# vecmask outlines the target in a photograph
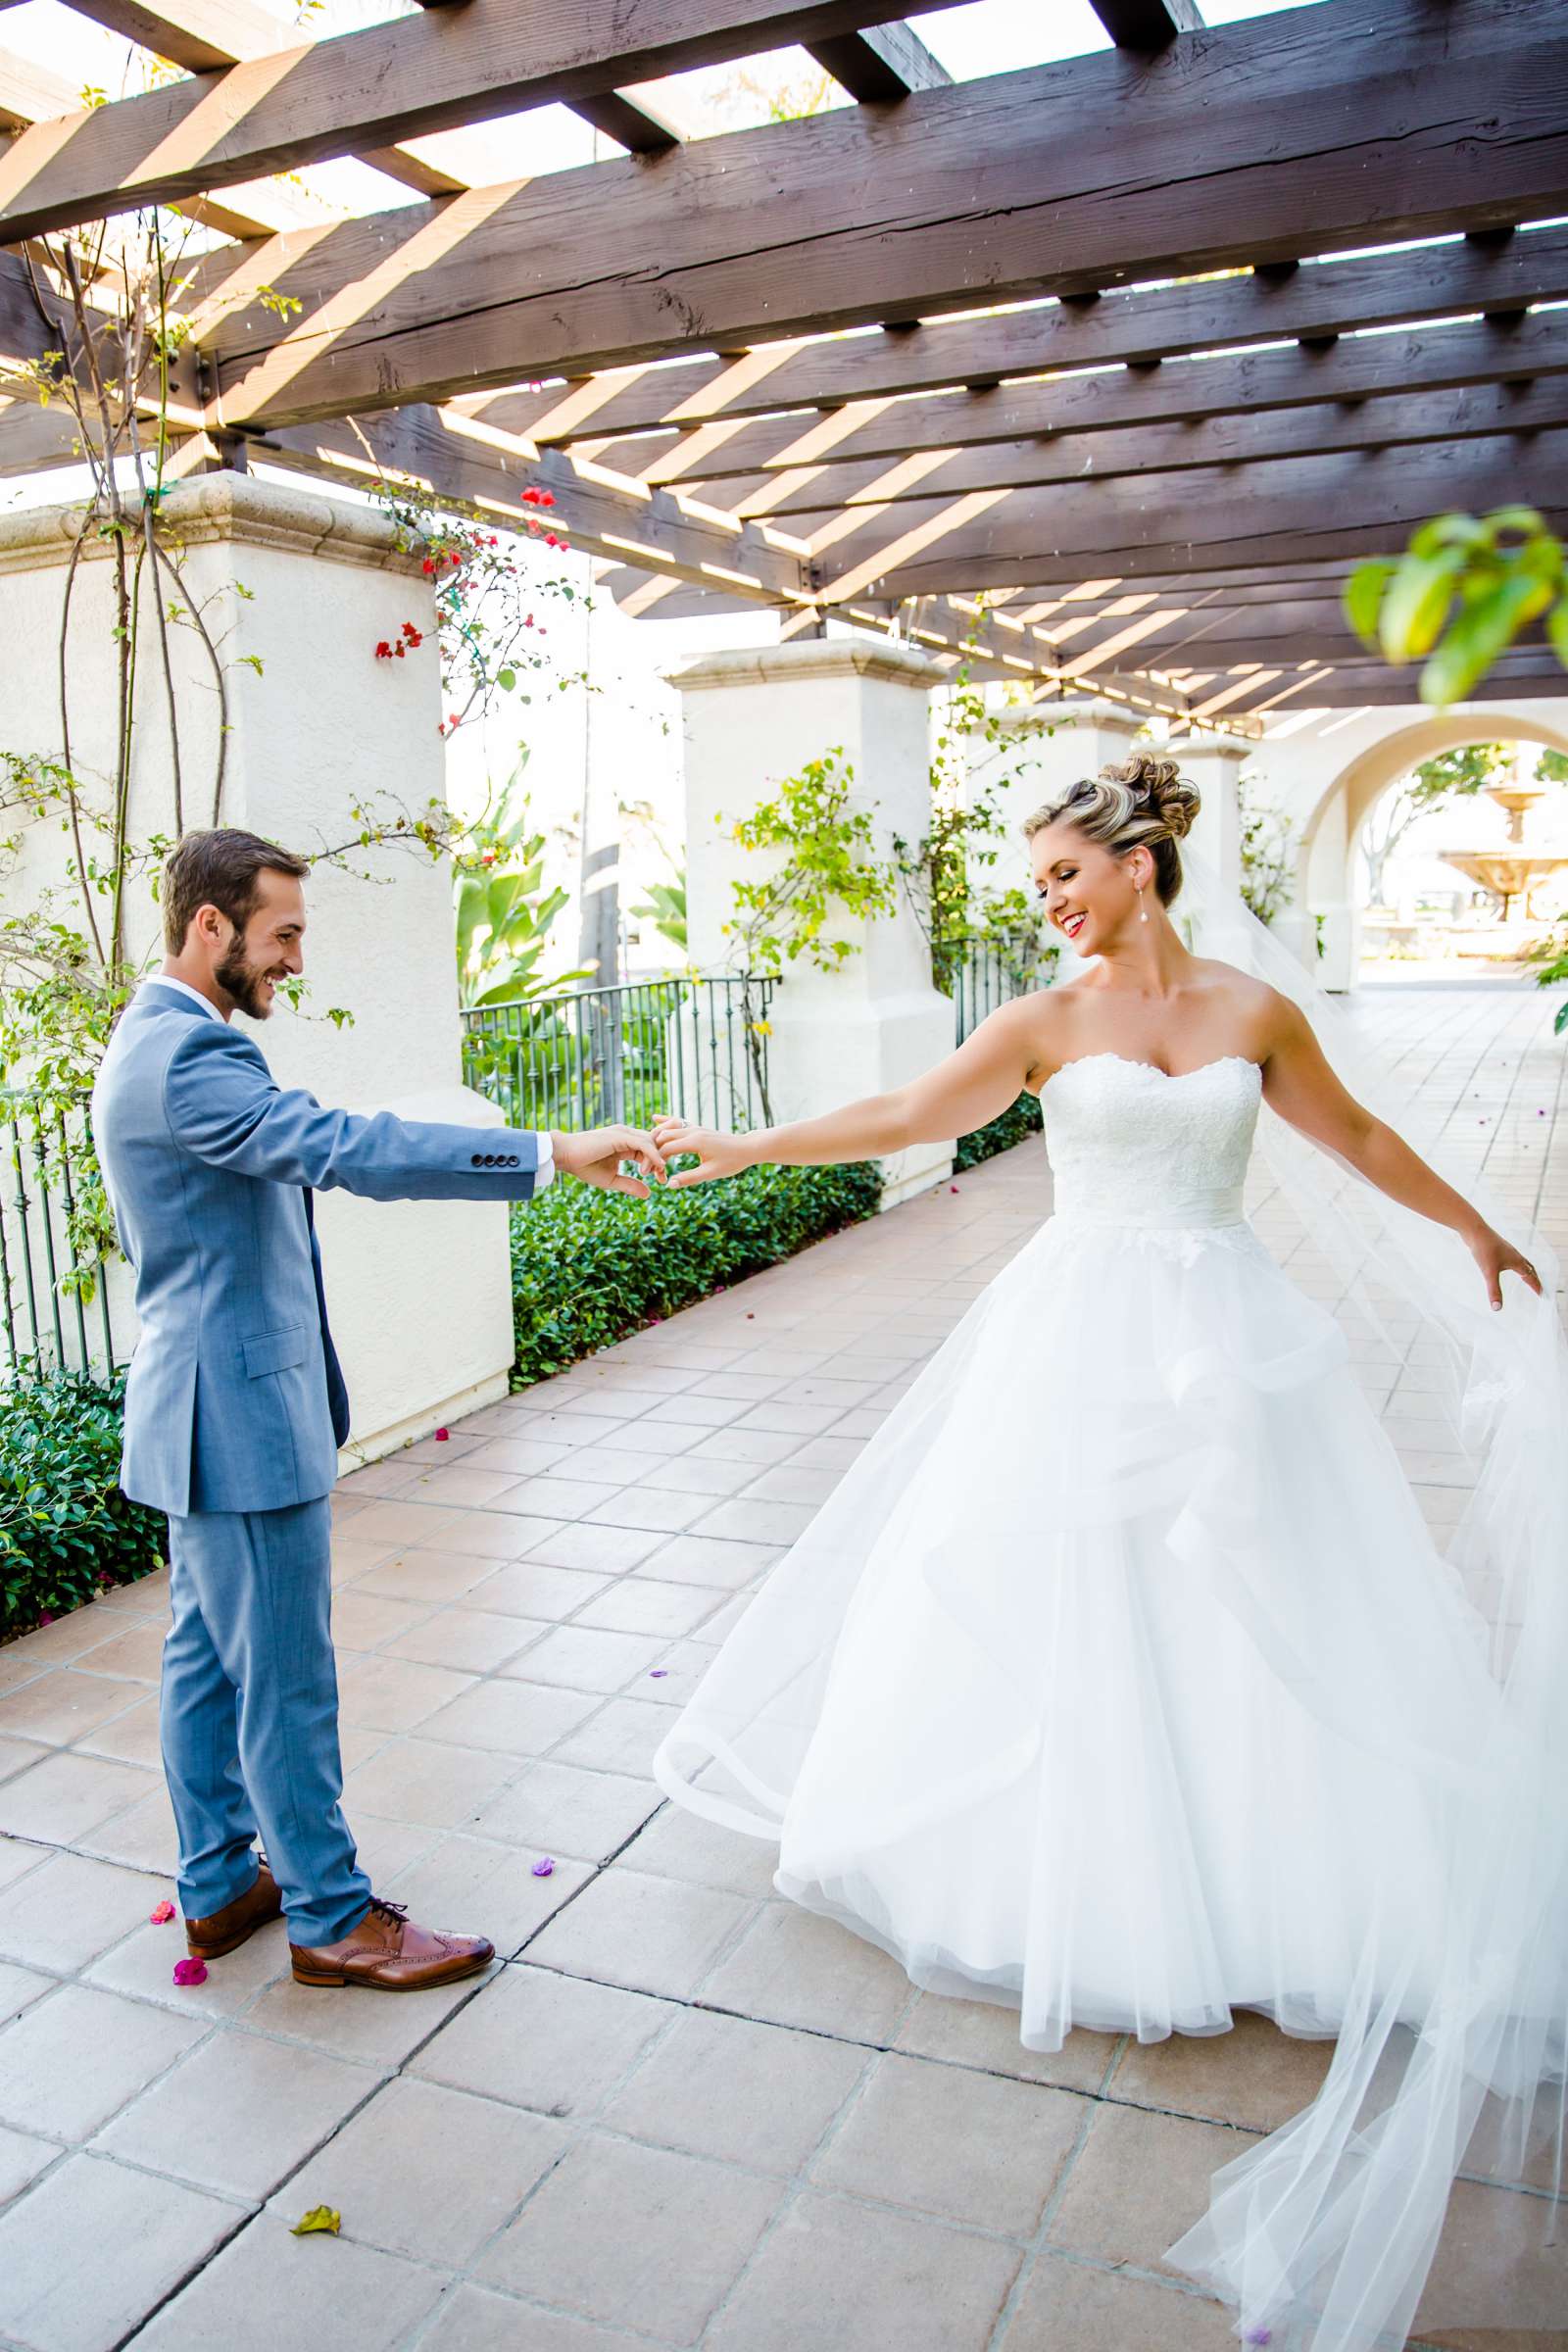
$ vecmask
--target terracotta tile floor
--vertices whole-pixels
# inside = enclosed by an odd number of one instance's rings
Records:
[[[1022,2051],[1005,2012],[918,1993],[881,1953],[773,1895],[767,1849],[664,1805],[648,1775],[660,1733],[765,1573],[964,1307],[1036,1227],[1050,1194],[1038,1143],[615,1347],[562,1377],[345,1481],[335,1503],[347,1803],[378,1885],[427,1918],[487,1929],[504,1957],[479,1984],[400,2000],[294,1988],[279,1927],[176,1991],[177,1928],[148,1925],[173,1860],[155,1744],[162,1580],[149,1580],[0,1653],[0,2343],[33,2352],[195,2351],[342,2339],[358,2352],[587,2352],[696,2345],[728,2352],[1219,2352],[1233,2343],[1223,2313],[1162,2269],[1162,2248],[1201,2208],[1213,2166],[1310,2096],[1326,2054],[1246,2018],[1229,2037],[1148,2046],[1081,2033],[1054,2058]],[[1356,1007],[1497,1187],[1568,1232],[1568,1162],[1556,1112],[1564,1057],[1529,991],[1389,988]],[[1419,2340],[1467,2352],[1568,2346],[1568,2246],[1525,2267],[1526,2327],[1489,2333],[1488,2265],[1526,2197],[1476,2183],[1457,2192],[1438,2270],[1460,2325]],[[1435,1527],[1454,1517],[1444,1457],[1423,1446],[1419,1367],[1366,1363],[1367,1382],[1410,1454]],[[286,2225],[319,2202],[342,2210],[343,2237],[292,2237]]]

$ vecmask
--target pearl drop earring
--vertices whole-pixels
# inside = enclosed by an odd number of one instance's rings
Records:
[[[1140,922],[1147,924],[1150,918],[1144,897],[1144,886],[1140,885],[1138,893],[1140,904]]]

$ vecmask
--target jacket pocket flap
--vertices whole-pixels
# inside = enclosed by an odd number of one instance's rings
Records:
[[[308,1325],[298,1325],[251,1338],[241,1342],[246,1374],[252,1379],[306,1361],[311,1335]]]

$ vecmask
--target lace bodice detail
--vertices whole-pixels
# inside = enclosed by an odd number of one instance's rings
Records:
[[[1054,1176],[1056,1215],[1078,1222],[1155,1228],[1227,1226],[1243,1221],[1242,1195],[1261,1100],[1259,1066],[1242,1056],[1226,1056],[1175,1077],[1146,1062],[1101,1052],[1064,1064],[1046,1082],[1041,1095],[1048,1153]]]

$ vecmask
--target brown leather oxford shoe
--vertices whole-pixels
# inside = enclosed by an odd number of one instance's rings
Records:
[[[259,1928],[281,1915],[283,1898],[264,1857],[260,1859],[256,1881],[246,1892],[212,1916],[184,1921],[188,1952],[206,1961],[225,1955],[244,1943]]]
[[[405,1906],[374,1898],[365,1916],[347,1937],[326,1947],[290,1946],[294,1981],[302,1984],[326,1987],[356,1985],[392,1990],[415,1990],[452,1983],[482,1971],[494,1957],[494,1945],[486,1938],[424,1929],[409,1921]]]

